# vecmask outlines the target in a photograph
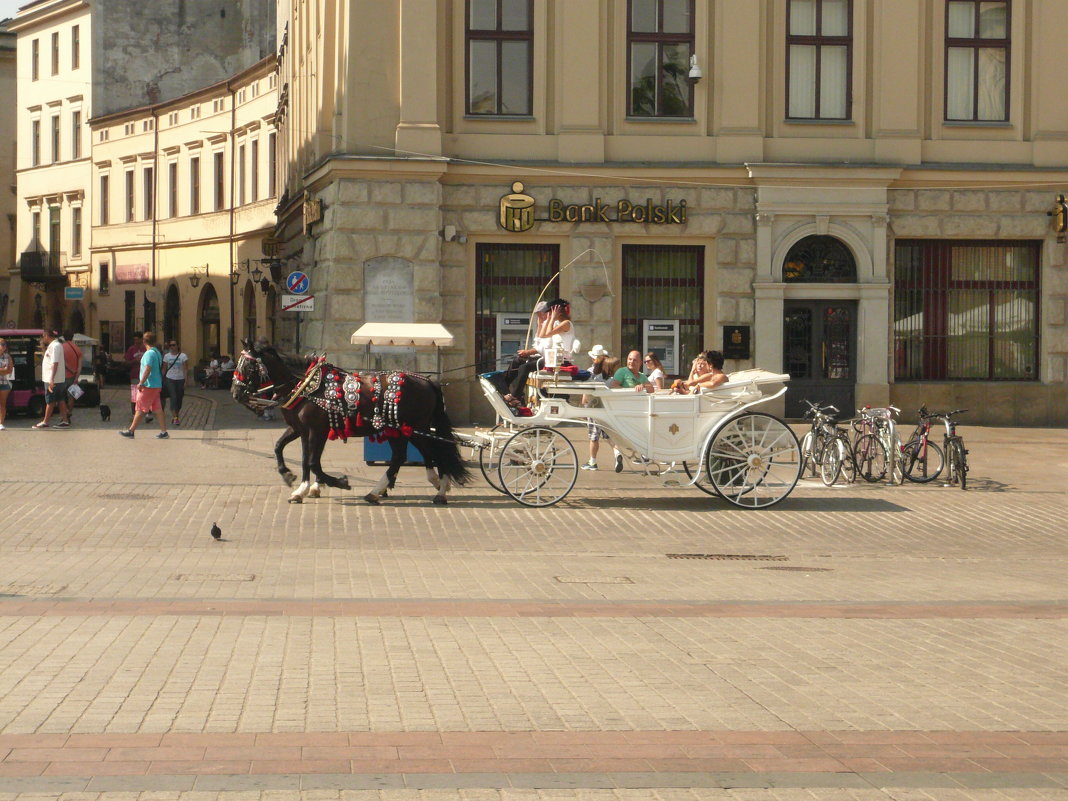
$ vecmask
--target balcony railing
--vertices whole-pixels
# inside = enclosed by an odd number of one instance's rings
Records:
[[[65,281],[66,277],[62,269],[66,262],[66,253],[62,252],[38,250],[21,252],[20,259],[20,273],[22,281],[29,282],[45,283],[55,281]]]

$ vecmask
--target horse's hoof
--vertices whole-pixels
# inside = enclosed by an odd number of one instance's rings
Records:
[[[321,490],[318,488],[309,490],[307,497],[312,498],[321,498]]]
[[[345,490],[350,490],[351,486],[346,476],[342,476],[337,483],[337,488]]]
[[[368,494],[364,496],[364,500],[368,503],[372,505],[380,505],[379,495],[378,497],[372,493],[368,493]]]
[[[281,472],[280,474],[284,482],[289,486],[293,486],[296,479],[296,477],[294,473],[287,471],[285,472]]]
[[[288,503],[295,504],[300,504],[303,502],[303,498],[299,496],[293,496],[288,499]]]
[[[435,495],[433,498],[433,503],[439,505],[447,505],[448,503],[447,498],[442,495]]]
[[[382,491],[379,497],[384,498],[388,497],[388,489]]]

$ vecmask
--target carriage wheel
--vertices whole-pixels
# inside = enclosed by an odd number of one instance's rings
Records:
[[[779,419],[763,413],[747,413],[731,420],[716,433],[706,455],[706,464],[710,483],[723,498],[739,507],[762,508],[776,504],[788,496],[795,486],[800,475],[802,464],[799,444],[791,429]]]
[[[702,471],[698,481],[692,485],[710,495],[718,497],[719,493],[709,480],[708,475],[706,471]],[[697,464],[692,469],[685,460],[682,464],[684,472],[692,482],[694,473],[697,469]]]
[[[490,445],[479,449],[478,458],[480,470],[489,485],[495,490],[503,494],[507,494],[499,479],[498,468],[501,450],[500,443],[497,439],[493,438]],[[488,433],[491,436],[503,428],[505,424],[501,423],[491,428]]]
[[[544,507],[552,505],[566,497],[576,482],[579,467],[577,455],[573,446],[563,435],[551,428],[533,427],[519,430],[500,450],[498,469],[499,479],[506,493],[521,504],[534,507]]]

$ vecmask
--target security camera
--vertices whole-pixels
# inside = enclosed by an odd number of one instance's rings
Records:
[[[703,78],[703,72],[697,62],[697,57],[695,54],[690,56],[690,67],[687,78],[690,83],[695,84]]]

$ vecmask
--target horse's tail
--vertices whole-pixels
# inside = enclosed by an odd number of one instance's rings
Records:
[[[464,464],[457,444],[453,439],[453,428],[445,408],[444,397],[440,385],[436,382],[430,382],[435,394],[435,405],[432,421],[435,431],[433,436],[418,437],[418,447],[424,451],[429,450],[428,456],[434,461],[443,476],[447,477],[457,484],[465,484],[473,478]]]

